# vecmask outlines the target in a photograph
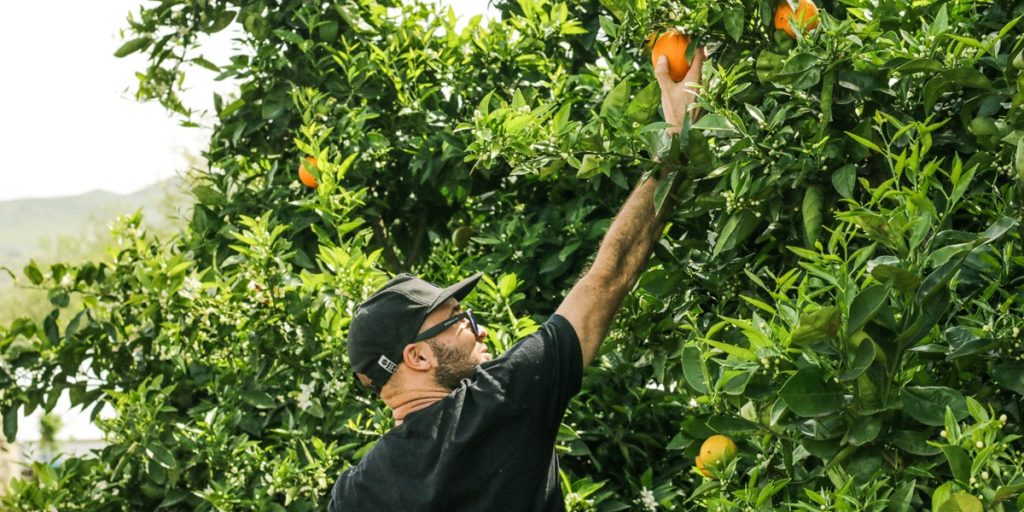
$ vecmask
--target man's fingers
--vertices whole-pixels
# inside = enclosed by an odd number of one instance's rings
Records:
[[[689,83],[699,82],[701,77],[701,70],[706,58],[706,55],[703,47],[699,47],[694,53],[694,58],[686,75],[683,80],[684,82]]]

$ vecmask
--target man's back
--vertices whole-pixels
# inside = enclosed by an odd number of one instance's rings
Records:
[[[361,462],[344,473],[333,488],[330,511],[563,511],[565,506],[559,484],[557,459],[552,449],[568,400],[579,391],[582,374],[582,358],[576,334],[567,320],[556,315],[500,358],[483,363],[472,377],[441,401],[407,416],[402,424],[389,431]]]

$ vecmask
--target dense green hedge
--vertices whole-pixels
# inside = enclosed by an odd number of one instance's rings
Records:
[[[213,172],[194,176],[196,203],[188,228],[172,240],[156,240],[130,223],[120,230],[113,263],[25,268],[23,278],[49,288],[54,313],[0,327],[2,407],[6,435],[15,438],[15,412],[53,407],[60,393],[95,411],[109,404],[118,417],[100,423],[109,443],[95,458],[68,458],[58,467],[35,466],[37,478],[16,482],[2,502],[9,508],[77,510],[196,509],[312,510],[325,507],[328,486],[392,425],[389,412],[352,382],[345,359],[345,332],[353,306],[395,272],[412,271],[442,283],[482,270],[489,276],[469,301],[480,312],[499,353],[549,315],[589,261],[618,206],[668,146],[656,111],[660,100],[643,42],[652,31],[679,26],[711,50],[701,102],[706,115],[685,136],[679,208],[565,419],[559,446],[570,510],[738,509],[1024,510],[1020,429],[1024,386],[1024,276],[1021,228],[1024,170],[1023,7],[1019,2],[867,0],[823,1],[820,26],[795,41],[771,28],[774,0],[500,2],[501,20],[457,30],[453,14],[415,3],[350,0],[323,5],[295,0],[179,0],[147,6],[130,19],[130,38],[117,54],[147,53],[150,65],[140,76],[138,94],[188,116],[175,91],[183,72],[198,64],[242,83],[238,96],[215,98],[218,120],[207,155]],[[692,466],[700,441],[717,431],[736,439],[741,455],[714,478],[704,479]],[[227,63],[208,63],[196,41],[233,24],[242,27],[238,53]],[[318,158],[316,191],[298,184],[295,169],[306,154]],[[67,310],[69,294],[83,297],[82,309]]]

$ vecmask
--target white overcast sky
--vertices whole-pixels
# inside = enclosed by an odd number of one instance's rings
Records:
[[[132,95],[136,82],[134,72],[144,69],[146,61],[139,53],[119,60],[112,54],[123,42],[119,33],[127,25],[126,16],[144,4],[139,0],[34,0],[4,2],[0,7],[0,63],[5,71],[0,83],[0,201],[21,198],[76,195],[99,189],[117,193],[130,193],[187,169],[185,154],[199,155],[206,147],[209,131],[181,127],[177,118],[169,116],[157,103],[138,103]],[[234,86],[213,81],[214,73],[199,68],[186,72],[186,106],[212,110],[212,93],[229,94]],[[228,30],[203,46],[204,56],[215,63],[225,63],[231,46]],[[464,22],[470,15],[487,12],[487,0],[438,0],[453,5]]]

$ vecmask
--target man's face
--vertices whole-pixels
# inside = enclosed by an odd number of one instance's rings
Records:
[[[486,331],[478,325],[480,336],[475,334],[468,319],[464,319],[427,341],[439,363],[434,377],[438,384],[448,389],[456,388],[462,379],[471,377],[477,365],[492,358],[482,341],[487,335]],[[418,332],[422,332],[462,312],[460,305],[455,299],[449,299],[428,315]]]

